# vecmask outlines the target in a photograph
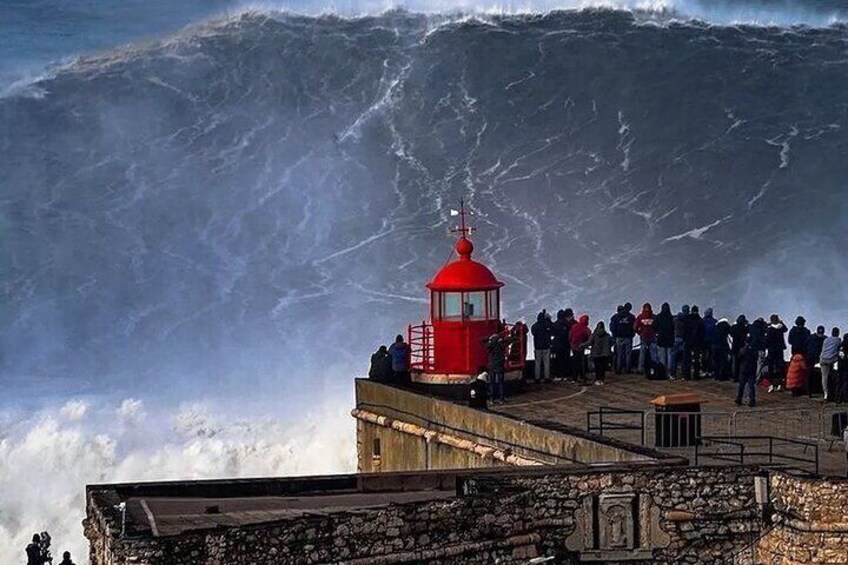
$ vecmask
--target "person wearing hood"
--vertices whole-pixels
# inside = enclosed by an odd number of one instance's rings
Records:
[[[730,355],[731,369],[733,382],[738,383],[739,381],[741,366],[741,362],[739,355],[742,349],[745,345],[747,341],[749,333],[749,325],[745,315],[740,314],[737,318],[735,323],[731,326],[730,333]]]
[[[579,318],[579,322],[571,327],[569,338],[572,354],[573,366],[572,373],[573,377],[581,383],[585,381],[586,366],[585,349],[592,333],[589,327],[589,316],[584,314]]]
[[[795,321],[795,324],[788,334],[788,340],[792,356],[799,354],[805,354],[807,342],[811,334],[810,330],[806,326],[806,319],[802,316],[798,316]]]
[[[664,366],[669,380],[674,380],[675,358],[675,319],[668,303],[663,303],[661,307],[661,311],[656,317],[655,325],[657,350],[660,364]]]
[[[632,306],[628,301],[624,306],[624,311],[618,318],[615,330],[616,340],[615,344],[616,358],[619,373],[630,373],[632,369],[631,360],[631,354],[633,345],[635,317],[632,313]]]
[[[741,347],[737,355],[739,367],[739,382],[735,404],[741,406],[746,389],[748,393],[748,407],[755,407],[756,403],[756,386],[758,362],[758,353],[753,344],[753,339],[749,336],[746,340],[745,344]]]
[[[388,352],[391,357],[392,363],[393,378],[395,383],[400,384],[407,384],[410,380],[411,349],[404,339],[402,335],[398,334],[393,344],[389,347]]]
[[[758,317],[750,326],[749,330],[752,346],[757,353],[757,365],[756,374],[758,379],[760,378],[766,365],[766,337],[768,325],[762,317]]]
[[[495,333],[483,341],[488,355],[488,372],[491,392],[490,396],[496,404],[505,402],[505,364],[508,346],[517,338],[503,338],[499,333]]]
[[[640,314],[636,318],[634,324],[634,331],[639,335],[640,339],[639,370],[648,376],[651,369],[651,363],[656,361],[657,356],[656,351],[656,331],[654,326],[655,318],[650,303],[645,303]]]
[[[702,364],[705,341],[705,337],[703,321],[700,315],[698,305],[691,306],[690,312],[684,322],[684,353],[683,376],[685,380],[699,380]]]
[[[595,385],[603,385],[607,368],[612,354],[612,339],[610,335],[606,330],[603,322],[598,322],[588,342],[589,354],[593,364],[595,375]]]
[[[565,379],[570,373],[570,351],[569,336],[570,328],[573,322],[573,312],[570,310],[558,310],[556,320],[553,325],[552,333],[551,356],[551,371],[553,379]]]
[[[830,402],[830,397],[829,393],[830,377],[834,366],[839,359],[839,354],[842,341],[840,338],[840,328],[834,327],[831,332],[831,336],[824,339],[820,360],[822,389],[825,402]]]
[[[543,382],[549,382],[551,378],[551,350],[553,325],[547,315],[546,309],[538,313],[536,321],[531,327],[530,331],[533,337],[534,347],[534,380],[536,383]]]
[[[715,365],[712,354],[712,345],[714,341],[717,321],[714,317],[713,313],[713,309],[708,307],[705,311],[702,321],[704,329],[704,339],[705,343],[703,359],[703,365],[705,373],[715,373]]]
[[[770,322],[766,331],[766,343],[768,375],[770,381],[769,392],[780,391],[783,387],[783,380],[785,376],[785,364],[784,353],[786,349],[785,335],[788,330],[786,326],[776,313],[770,316]]]
[[[730,341],[731,325],[727,319],[723,318],[716,323],[711,346],[714,371],[714,378],[721,381],[727,380],[730,373]]]
[[[393,375],[392,362],[392,358],[385,345],[381,345],[375,353],[370,358],[369,378],[379,382],[389,382]]]
[[[617,338],[617,331],[618,321],[624,310],[624,306],[622,305],[617,306],[616,313],[611,316],[609,324],[609,330],[613,343],[613,349]],[[615,373],[620,373],[620,369],[618,363],[618,358],[614,350],[613,352],[612,362]]]

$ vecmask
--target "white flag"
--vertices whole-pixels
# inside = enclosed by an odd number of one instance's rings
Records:
[[[457,210],[451,209],[450,211],[450,215],[453,216],[457,216],[461,213]]]

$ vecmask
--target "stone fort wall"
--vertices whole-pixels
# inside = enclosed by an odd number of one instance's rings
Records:
[[[580,558],[613,563],[675,563],[704,564],[753,563],[753,548],[762,531],[761,512],[755,501],[755,478],[760,470],[748,467],[672,468],[633,466],[591,471],[548,468],[524,469],[507,473],[472,473],[458,477],[456,496],[419,502],[303,516],[252,526],[193,532],[171,537],[120,538],[115,516],[105,512],[96,492],[90,493],[86,532],[92,543],[91,565],[250,565],[331,563],[364,564],[427,562],[432,563],[524,563],[536,556],[553,556],[556,563],[578,563]]]
[[[773,513],[770,527],[766,529],[757,549],[758,562],[767,565],[848,565],[848,479],[816,479],[784,473],[773,473],[770,478],[770,496]]]

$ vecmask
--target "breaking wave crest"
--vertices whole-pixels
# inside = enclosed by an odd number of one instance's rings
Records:
[[[247,405],[242,415],[216,401],[188,403],[170,412],[132,397],[112,405],[98,401],[70,400],[7,427],[0,440],[0,564],[22,563],[23,551],[33,534],[47,529],[53,537],[54,557],[69,549],[78,564],[87,562],[87,541],[83,538],[81,524],[85,511],[84,485],[107,482],[293,475],[350,472],[355,470],[355,449],[349,412],[351,401],[347,398],[335,398],[292,425],[276,416],[246,416],[253,411]]]
[[[543,14],[561,10],[623,10],[642,13],[643,17],[683,20],[697,20],[719,25],[736,25],[740,24],[774,26],[806,25],[820,27],[845,22],[848,15],[848,10],[843,3],[832,0],[814,0],[805,2],[800,0],[549,0],[355,0],[328,3],[309,0],[263,0],[255,1],[247,0],[240,4],[241,8],[264,10],[281,10],[312,15],[333,14],[348,17],[383,14],[386,10],[398,9],[418,13],[445,15],[459,13],[487,15]]]

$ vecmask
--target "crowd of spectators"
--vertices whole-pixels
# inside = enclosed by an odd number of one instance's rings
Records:
[[[848,402],[848,361],[840,363],[848,354],[848,340],[841,340],[839,328],[832,328],[828,335],[822,325],[812,333],[801,315],[790,330],[776,313],[766,319],[759,317],[750,322],[745,315],[739,315],[732,324],[727,318],[716,319],[711,308],[706,308],[702,316],[698,306],[683,305],[676,314],[666,302],[656,314],[649,302],[635,315],[631,303],[618,306],[607,327],[601,320],[590,331],[588,315],[576,316],[571,308],[559,310],[554,318],[545,310],[540,312],[531,328],[535,361],[534,378],[536,382],[562,381],[588,384],[587,374],[594,373],[594,385],[603,385],[609,367],[617,374],[639,373],[650,379],[687,380],[713,379],[738,383],[736,403],[741,405],[746,397],[749,406],[756,405],[756,388],[758,384],[767,387],[768,392],[787,391],[795,395],[810,393],[813,378],[820,379],[824,402]]]

